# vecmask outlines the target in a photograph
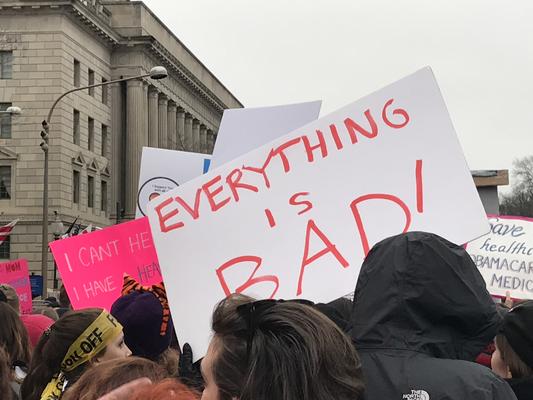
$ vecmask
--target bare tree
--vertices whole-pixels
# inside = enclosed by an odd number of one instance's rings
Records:
[[[518,159],[513,162],[513,173],[515,181],[514,180],[510,194],[501,196],[500,214],[533,217],[533,156],[528,156],[521,159]]]

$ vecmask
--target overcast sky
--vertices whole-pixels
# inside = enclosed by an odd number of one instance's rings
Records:
[[[148,6],[245,106],[252,107],[292,103],[319,99],[323,100],[322,116],[427,65],[432,67],[443,93],[471,169],[511,169],[513,159],[533,154],[533,0],[322,0],[198,0],[188,1],[144,0]]]

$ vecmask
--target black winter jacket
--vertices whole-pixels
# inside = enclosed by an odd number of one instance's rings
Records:
[[[533,378],[525,378],[523,379],[510,379],[506,380],[509,384],[513,390],[518,400],[533,400]]]
[[[355,291],[351,336],[361,357],[366,383],[367,400],[512,400],[516,399],[509,385],[486,368],[471,362],[496,335],[500,322],[500,318],[480,274],[466,251],[436,235],[420,232],[412,232],[387,239],[374,246],[363,263]]]

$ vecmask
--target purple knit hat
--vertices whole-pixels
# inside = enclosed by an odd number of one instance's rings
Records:
[[[125,342],[130,349],[133,355],[155,360],[170,346],[173,328],[173,324],[168,311],[168,303],[166,303],[166,294],[160,285],[153,287],[143,287],[126,275],[124,279],[123,295],[114,302],[111,308],[111,314],[122,324]]]

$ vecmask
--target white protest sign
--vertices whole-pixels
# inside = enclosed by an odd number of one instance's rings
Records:
[[[489,231],[487,219],[437,84],[431,70],[426,68],[339,110],[232,161],[150,202],[148,214],[174,319],[180,322],[178,333],[181,342],[189,342],[197,356],[202,356],[209,342],[211,313],[216,302],[233,292],[241,292],[257,298],[304,298],[319,302],[329,301],[353,291],[363,258],[373,244],[386,237],[405,231],[417,230],[433,232],[461,245]]]
[[[211,155],[188,152],[170,150],[146,147],[143,147],[139,179],[137,203],[136,214],[136,218],[140,218],[146,215],[146,207],[149,202],[156,197],[208,171]]]
[[[512,298],[525,299],[533,299],[533,219],[523,217],[501,216],[489,216],[490,230],[488,234],[468,243],[467,249],[486,282],[489,293],[498,296],[505,296],[508,290]]]
[[[213,152],[211,170],[227,162],[286,134],[318,118],[321,106],[321,101],[309,102],[268,107],[229,109],[224,111]]]

